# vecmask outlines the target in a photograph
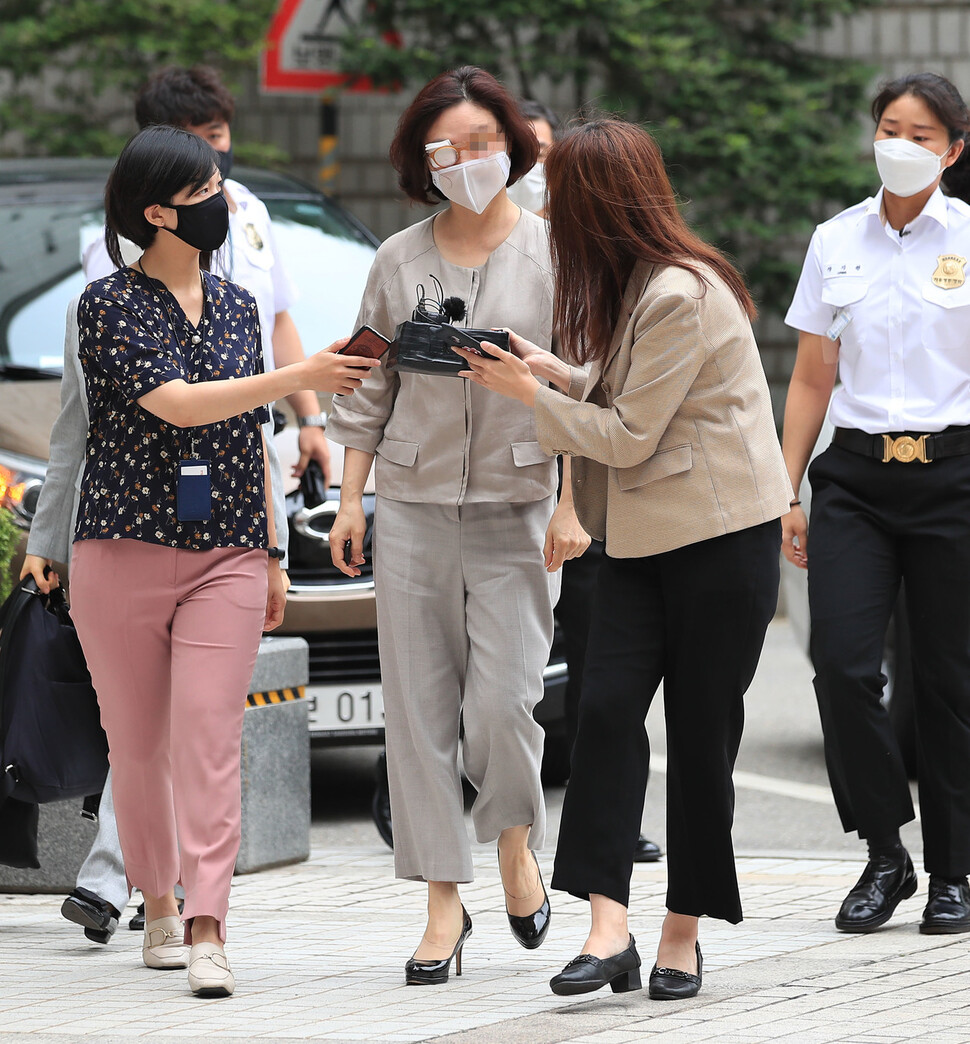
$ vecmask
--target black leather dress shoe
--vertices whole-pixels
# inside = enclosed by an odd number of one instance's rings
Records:
[[[648,988],[650,998],[658,1000],[678,1000],[692,998],[699,993],[702,983],[702,955],[699,943],[695,943],[695,948],[697,963],[697,974],[692,974],[683,970],[654,966],[650,974]]]
[[[634,847],[634,862],[642,862],[646,863],[658,861],[661,857],[661,849],[658,845],[641,834],[638,839]]]
[[[551,919],[551,905],[546,891],[543,884],[536,856],[533,851],[539,883],[536,890],[541,887],[543,896],[541,905],[534,913],[524,916],[513,915],[508,912],[506,900],[506,911],[510,929],[514,937],[519,944],[528,949],[535,949],[542,945],[548,932]]]
[[[386,751],[382,751],[377,760],[375,768],[375,789],[371,806],[372,817],[379,834],[386,844],[393,849],[394,845],[393,838],[386,756]]]
[[[109,903],[94,893],[84,888],[75,888],[62,902],[61,913],[68,920],[83,927],[85,937],[94,942],[106,944],[117,929],[120,915]]]
[[[135,914],[130,919],[128,923],[129,930],[136,931],[144,931],[146,919],[145,916],[145,905],[143,901],[139,905]],[[178,900],[178,908],[180,915],[184,910],[184,899]]]
[[[956,934],[970,931],[970,886],[965,878],[960,883],[952,883],[931,875],[929,886],[929,900],[925,908],[919,930],[922,934]]]
[[[911,859],[905,850],[901,850],[901,859],[883,855],[870,859],[857,884],[850,890],[835,919],[835,925],[841,932],[862,933],[872,931],[888,921],[900,902],[912,896],[917,888],[917,879]]]
[[[641,989],[640,957],[636,949],[634,936],[630,935],[628,948],[613,956],[602,959],[590,954],[581,954],[568,963],[561,972],[550,980],[550,988],[554,994],[566,996],[581,994],[595,991],[608,984],[614,993],[626,992]]]

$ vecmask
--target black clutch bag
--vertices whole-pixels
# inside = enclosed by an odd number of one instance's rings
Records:
[[[509,334],[503,330],[468,329],[445,323],[439,324],[409,320],[398,325],[384,362],[388,370],[433,375],[456,376],[468,367],[465,360],[453,351],[452,347],[464,347],[488,357],[489,353],[480,346],[483,339],[509,351]]]

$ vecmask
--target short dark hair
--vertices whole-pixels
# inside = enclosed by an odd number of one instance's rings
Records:
[[[561,125],[560,119],[550,107],[538,101],[530,99],[520,99],[518,104],[520,113],[529,121],[545,120],[552,131],[554,139],[558,138]]]
[[[911,95],[922,100],[946,128],[951,146],[958,140],[964,140],[963,152],[956,162],[944,171],[943,183],[949,194],[970,202],[970,113],[964,100],[955,85],[945,78],[934,73],[916,73],[902,76],[883,84],[872,103],[872,114],[877,126],[886,108],[903,95]]]
[[[166,124],[179,127],[195,126],[222,120],[230,124],[236,108],[232,95],[222,82],[217,70],[210,66],[197,65],[190,68],[171,66],[157,71],[140,89],[136,97],[135,108],[136,120],[141,128],[156,124]]]
[[[216,150],[199,136],[179,128],[157,124],[142,130],[126,144],[110,172],[105,190],[106,242],[110,258],[119,269],[124,265],[118,237],[124,237],[144,249],[150,246],[159,230],[144,217],[144,209],[156,203],[167,205],[176,194],[188,187],[194,191],[206,184],[218,167]],[[199,256],[203,267],[208,267],[209,253]]]
[[[513,184],[534,166],[538,157],[538,144],[530,124],[520,113],[514,98],[493,75],[478,67],[464,66],[439,75],[420,90],[400,119],[390,149],[390,160],[398,174],[400,187],[413,201],[433,205],[446,197],[432,184],[424,150],[426,132],[442,112],[465,100],[489,111],[495,117],[506,136],[510,165],[510,172],[507,184]]]

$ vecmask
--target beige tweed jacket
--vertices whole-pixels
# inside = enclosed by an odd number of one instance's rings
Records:
[[[788,511],[792,492],[774,426],[768,387],[749,320],[726,284],[705,268],[706,284],[684,269],[640,262],[633,270],[624,295],[620,317],[604,362],[594,363],[588,375],[574,371],[569,397],[542,387],[535,398],[539,443],[547,452],[573,455],[572,480],[578,518],[592,536],[606,541],[607,554],[620,559],[653,555],[776,519]]]

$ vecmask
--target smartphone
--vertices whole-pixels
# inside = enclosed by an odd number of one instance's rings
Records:
[[[482,347],[479,339],[469,333],[464,329],[451,326],[442,326],[449,344],[463,348],[481,357],[491,359],[495,358]],[[477,335],[482,336],[482,331],[476,331]]]
[[[387,350],[390,343],[388,339],[371,327],[364,325],[354,333],[347,345],[336,354],[354,355],[374,359],[380,359]]]

